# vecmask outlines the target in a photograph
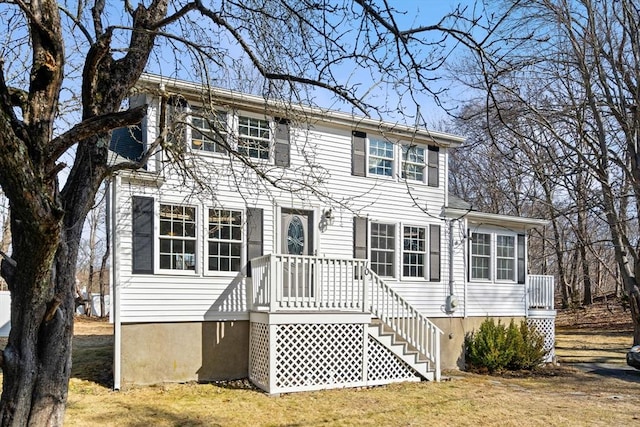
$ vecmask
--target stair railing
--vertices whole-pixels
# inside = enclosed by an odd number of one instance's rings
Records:
[[[370,310],[372,314],[378,318],[395,333],[408,343],[429,361],[434,370],[435,381],[439,381],[441,373],[440,362],[440,341],[443,331],[416,309],[395,291],[381,278],[368,268],[364,275],[370,278],[370,283],[368,295]]]

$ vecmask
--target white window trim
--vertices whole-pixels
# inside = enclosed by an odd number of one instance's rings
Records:
[[[483,282],[488,283],[493,281],[493,260],[495,252],[494,243],[495,239],[494,237],[494,233],[484,230],[474,230],[469,237],[471,240],[469,250],[469,280],[472,282]],[[484,255],[473,255],[473,233],[478,234],[485,234],[490,236],[489,248],[490,252],[488,257],[489,261],[488,272],[489,270],[489,278],[483,278],[473,277],[473,256],[477,257],[488,258]]]
[[[195,110],[205,110],[205,108],[201,106],[194,106],[189,109],[187,132],[186,136],[188,149],[192,154],[216,157],[222,157],[226,158],[229,157],[229,153],[214,151],[210,151],[202,149],[197,149],[193,148],[193,139],[192,132],[194,127],[193,122],[193,118],[195,115]],[[225,130],[227,143],[229,144],[233,120],[233,114],[224,109],[218,109],[216,108],[209,112],[215,114],[220,113],[226,115],[226,128]]]
[[[428,178],[428,147],[427,145],[404,142],[399,143],[399,157],[400,159],[399,172],[398,176],[403,180],[413,183],[418,183],[427,184]],[[423,163],[413,162],[408,160],[404,160],[404,152],[403,147],[413,147],[420,148],[424,150],[423,159]],[[422,165],[422,179],[420,180],[404,177],[402,176],[405,171],[405,164],[414,165]]]
[[[366,177],[388,180],[397,181],[398,157],[398,144],[385,138],[384,136],[371,136],[367,135],[366,140],[366,156],[365,161]],[[392,144],[392,156],[391,175],[382,175],[370,172],[370,158],[388,159],[387,158],[371,155],[371,140],[383,141]]]
[[[472,238],[473,233],[482,234],[488,234],[490,238],[489,273],[490,277],[487,279],[473,277],[472,260],[473,255],[471,246],[469,244],[468,253],[468,258],[466,262],[468,263],[468,281],[474,283],[493,283],[518,284],[518,249],[517,244],[518,234],[523,234],[513,231],[490,229],[480,228],[482,229],[472,229],[469,238]],[[514,264],[513,279],[498,279],[497,270],[497,236],[506,236],[514,238],[514,255],[513,260]],[[527,246],[525,240],[525,258],[527,251]]]
[[[374,223],[379,225],[394,226],[394,231],[393,238],[394,236],[393,255],[392,259],[393,261],[392,276],[387,276],[379,275],[379,277],[388,279],[391,278],[396,279],[401,276],[399,275],[398,270],[400,264],[398,256],[399,252],[399,229],[402,225],[400,223],[396,223],[384,221],[371,220],[369,227],[368,244],[368,258],[370,263],[372,263],[372,253],[374,249],[371,243],[372,240],[373,226]],[[383,249],[380,251],[388,252],[392,252],[388,250]]]
[[[246,230],[246,211],[244,207],[226,206],[220,207],[206,206],[203,208],[202,223],[203,234],[202,245],[203,261],[202,266],[203,276],[210,277],[234,277],[241,274],[247,262],[246,257],[246,247],[247,243],[246,239],[247,235]],[[208,228],[209,224],[208,219],[208,213],[209,209],[215,209],[236,211],[241,212],[242,217],[240,246],[240,269],[237,271],[227,271],[209,270],[208,266],[209,254],[209,244]]]
[[[400,279],[410,281],[421,281],[427,282],[429,281],[430,273],[429,253],[430,233],[429,224],[425,225],[417,225],[413,224],[399,223],[400,231],[400,240],[396,246],[398,246],[400,251],[399,263],[400,265]],[[424,259],[423,276],[404,276],[404,256],[405,252],[404,247],[404,227],[412,227],[423,228],[425,231],[425,245],[423,253]],[[410,252],[414,254],[419,252]]]
[[[495,235],[493,247],[494,252],[492,257],[494,261],[494,276],[496,282],[505,283],[517,283],[518,270],[517,261],[518,256],[517,249],[517,234],[505,233],[496,232]],[[506,257],[499,257],[502,259],[511,259],[513,263],[513,279],[498,279],[498,256],[497,252],[498,242],[498,236],[511,237],[513,240],[513,257],[510,258]]]
[[[230,121],[233,138],[233,146],[239,153],[240,146],[239,144],[241,136],[239,131],[240,125],[240,117],[245,117],[265,121],[268,123],[269,133],[269,140],[268,157],[264,159],[247,155],[247,158],[251,160],[251,162],[258,164],[274,164],[275,136],[276,125],[273,117],[242,111],[235,110],[233,114],[233,119]]]
[[[200,251],[199,250],[201,239],[201,232],[200,207],[196,205],[183,203],[182,201],[162,200],[156,200],[154,208],[154,274],[160,275],[181,276],[195,276],[200,275],[201,267]],[[195,216],[196,220],[195,229],[195,266],[194,270],[164,269],[160,267],[160,239],[164,237],[160,233],[160,207],[164,204],[196,208]]]

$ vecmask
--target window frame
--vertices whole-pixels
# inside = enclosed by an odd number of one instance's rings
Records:
[[[235,116],[234,125],[236,136],[236,149],[240,154],[245,155],[253,161],[264,162],[271,162],[273,159],[273,153],[275,141],[275,131],[274,120],[270,117],[254,115],[244,112],[236,112]],[[266,122],[266,128],[259,128],[257,129],[268,130],[269,134],[268,138],[241,134],[241,121],[244,117],[250,121],[254,120]],[[246,148],[246,153],[244,152],[245,146],[242,142],[243,138],[249,140],[268,143],[266,149],[262,148],[257,148],[258,153],[266,153],[266,157],[257,156],[253,156],[249,153],[252,148]]]
[[[517,235],[495,233],[495,280],[502,282],[516,282],[517,272],[517,250],[516,245]],[[511,246],[512,256],[501,256],[499,253],[500,248],[499,241],[502,238],[511,239]],[[503,270],[500,266],[500,260],[507,261],[511,261],[511,277],[507,278],[501,278],[499,272]]]
[[[400,176],[402,179],[415,182],[425,183],[428,174],[427,163],[428,149],[426,145],[421,145],[409,143],[400,143],[401,158],[400,167],[401,167]],[[407,177],[407,166],[416,166],[421,167],[421,172],[422,176],[421,179],[411,178]],[[422,150],[422,162],[409,160],[410,150],[418,149]]]
[[[470,246],[469,275],[470,281],[483,281],[488,282],[492,280],[492,260],[494,251],[492,247],[493,237],[492,239],[493,233],[487,232],[473,231],[470,236]],[[483,242],[483,247],[488,248],[490,254],[478,254],[473,251],[477,246],[475,235],[489,236],[489,243]],[[486,267],[482,266],[481,268],[487,271],[487,277],[478,277],[474,275],[474,271],[477,267],[474,264],[474,259],[488,259],[488,264]]]
[[[241,272],[245,263],[245,239],[246,233],[245,229],[246,219],[246,213],[244,209],[231,207],[207,207],[204,209],[205,215],[203,226],[207,228],[203,239],[204,245],[204,252],[203,256],[204,260],[203,273],[208,276],[219,276],[236,275]],[[211,224],[210,220],[212,211],[235,213],[240,215],[238,225],[232,225],[232,230],[237,230],[239,234],[239,239],[232,238],[233,232],[230,235],[231,238],[227,239],[220,237],[211,237]],[[218,256],[219,261],[221,258],[220,254],[216,255],[212,255],[210,251],[210,243],[228,244],[231,252],[231,245],[237,245],[238,251],[238,255],[234,258],[238,260],[238,266],[237,270],[218,270],[210,269],[210,258],[213,256]],[[228,259],[232,259],[230,253]]]
[[[383,278],[397,278],[397,230],[400,225],[396,223],[392,223],[375,221],[370,221],[369,256],[370,268],[379,276]],[[392,249],[378,247],[379,245],[374,246],[374,239],[386,238],[388,241],[389,235],[387,234],[383,236],[379,234],[374,237],[374,229],[383,225],[387,231],[392,228],[391,236],[392,242]],[[385,267],[385,271],[390,268],[392,275],[380,274],[378,270],[374,265],[382,265],[389,266],[388,262],[383,264],[377,261],[374,262],[374,253],[381,253],[390,254],[391,258],[391,262],[390,267]],[[389,259],[386,257],[385,261]]]
[[[367,136],[366,165],[366,174],[368,177],[372,177],[388,179],[396,179],[397,149],[397,144],[381,136],[377,137]],[[372,160],[388,161],[392,162],[389,168],[390,173],[389,175],[372,172]],[[391,145],[391,157],[387,157],[379,154],[372,154],[372,142]],[[379,166],[375,166],[373,168],[379,168]],[[375,151],[379,151],[377,147]]]
[[[157,244],[155,251],[155,257],[157,264],[157,272],[166,274],[177,275],[195,275],[199,273],[199,252],[200,230],[199,211],[198,206],[178,202],[164,201],[158,201],[157,216],[158,220],[157,227],[155,234],[155,240]],[[168,222],[163,217],[163,206],[174,208],[179,207],[183,209],[193,209],[193,220],[188,222],[193,224],[194,236],[174,236],[167,234],[163,234],[163,221]],[[185,242],[193,242],[193,269],[189,269],[163,268],[162,257],[167,255],[171,257],[179,253],[173,251],[173,241],[183,241],[183,255],[187,254],[185,247]],[[171,242],[171,247],[170,252],[163,251],[163,240]],[[173,230],[173,220],[169,219],[171,226]],[[183,230],[186,222],[182,220]],[[173,260],[170,264],[173,265]]]
[[[429,226],[419,226],[407,224],[401,224],[402,232],[401,261],[401,279],[408,279],[412,280],[419,279],[427,280],[429,276],[429,271],[430,267],[429,263],[430,247],[430,241]],[[420,229],[423,231],[422,242],[422,250],[406,250],[406,229],[416,229],[416,231]],[[405,268],[407,265],[405,262],[405,255],[422,255],[422,275],[411,275],[405,273]],[[419,264],[408,264],[409,268],[417,266],[419,269]]]
[[[484,229],[473,230],[469,230],[468,279],[471,282],[486,282],[516,284],[523,284],[525,280],[521,280],[523,275],[521,270],[525,271],[524,275],[526,279],[526,241],[523,233],[494,229]],[[474,274],[474,259],[483,258],[488,259],[488,278],[479,277]],[[477,235],[484,235],[489,236],[489,244],[484,246],[489,249],[489,255],[473,253],[477,247],[474,241]],[[509,277],[499,274],[500,264],[501,260],[509,261],[510,267],[510,272]],[[505,246],[498,243],[501,239],[506,239],[510,241],[510,245]],[[501,252],[506,249],[508,253]],[[522,247],[522,253],[520,253]]]
[[[221,138],[216,132],[214,128],[207,128],[196,125],[196,120],[202,120],[203,124],[209,125],[214,124],[219,121],[222,126],[218,131],[224,135],[225,142],[228,146],[229,138],[229,113],[221,109],[215,109],[210,111],[202,107],[194,106],[190,112],[190,136],[189,134],[190,149],[194,152],[215,155],[228,155],[228,150],[217,141]],[[202,136],[200,144],[194,144],[194,133],[198,132]],[[206,149],[207,144],[211,145],[216,149],[212,150]]]

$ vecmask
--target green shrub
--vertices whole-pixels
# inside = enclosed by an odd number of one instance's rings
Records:
[[[512,321],[507,327],[500,322],[496,323],[493,319],[486,319],[481,325],[478,331],[467,336],[465,340],[465,353],[468,370],[498,372],[507,369],[511,370],[532,369],[541,364],[545,356],[543,337],[530,327],[523,321],[518,325]]]
[[[513,358],[509,367],[510,369],[517,370],[523,369],[528,370],[534,369],[543,363],[547,353],[544,348],[544,337],[524,321],[521,321],[519,329],[519,335],[521,338],[518,345],[515,349]]]

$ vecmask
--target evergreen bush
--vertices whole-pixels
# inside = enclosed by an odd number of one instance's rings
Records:
[[[496,322],[492,319],[486,319],[481,325],[477,332],[467,335],[465,342],[465,356],[468,369],[478,371],[487,371],[491,373],[507,370],[533,369],[542,363],[546,354],[544,350],[544,338],[523,321],[518,325],[512,320],[507,328],[501,321]]]

